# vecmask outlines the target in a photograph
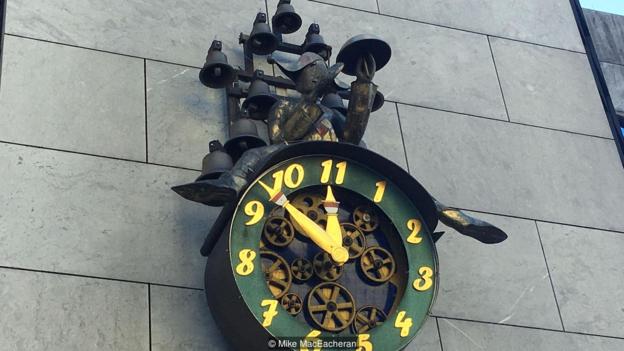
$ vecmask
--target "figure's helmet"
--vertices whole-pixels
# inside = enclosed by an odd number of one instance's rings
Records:
[[[295,89],[302,94],[307,94],[313,91],[322,92],[328,90],[334,83],[334,78],[342,71],[343,63],[337,63],[329,67],[322,57],[315,53],[309,52],[305,52],[299,58],[297,62],[290,62],[278,60],[274,58],[269,58],[269,63],[276,63],[282,72],[288,77],[295,82]]]
[[[277,64],[281,71],[289,78],[295,82],[297,82],[298,77],[305,68],[319,61],[324,62],[323,58],[317,54],[312,52],[305,52],[298,58],[297,62],[293,62],[277,59],[275,57],[271,57],[269,61],[273,63]]]

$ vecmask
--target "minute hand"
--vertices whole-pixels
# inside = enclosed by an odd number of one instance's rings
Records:
[[[336,245],[333,237],[332,237],[317,224],[287,201],[286,201],[283,206],[287,211],[291,217],[314,242],[323,250],[328,253],[331,257],[338,265],[342,265],[348,261],[349,257],[348,251],[340,245]]]
[[[304,232],[316,245],[329,254],[336,263],[342,264],[348,261],[348,251],[341,246],[336,244],[331,236],[324,231],[321,227],[291,204],[286,197],[280,190],[272,189],[262,182],[260,180],[259,184],[269,193],[270,201],[286,209],[293,221],[297,223]]]

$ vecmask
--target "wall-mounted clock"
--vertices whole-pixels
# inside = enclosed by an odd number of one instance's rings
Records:
[[[435,207],[430,196],[410,175],[390,161],[368,150],[352,145],[327,142],[308,142],[288,147],[271,158],[239,198],[227,224],[221,226],[222,234],[208,260],[205,279],[208,300],[215,319],[223,332],[237,350],[254,350],[269,349],[268,341],[272,339],[299,338],[339,338],[349,336],[358,339],[361,350],[401,350],[412,340],[426,319],[435,297],[438,284],[437,257],[431,230],[437,223]]]

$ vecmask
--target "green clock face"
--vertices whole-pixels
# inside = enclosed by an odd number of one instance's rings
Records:
[[[327,338],[349,336],[357,338],[361,350],[400,350],[409,343],[425,320],[435,297],[437,286],[437,259],[433,240],[415,204],[395,183],[380,172],[350,159],[327,155],[314,155],[293,158],[270,168],[251,184],[238,203],[229,232],[229,261],[237,288],[244,303],[260,325],[274,338]]]

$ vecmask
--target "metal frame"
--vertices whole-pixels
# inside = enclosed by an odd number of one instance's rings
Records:
[[[2,80],[1,78],[2,72],[2,63],[4,39],[6,16],[6,14],[7,0],[0,0],[0,89]]]
[[[603,105],[606,114],[615,140],[617,149],[624,168],[624,136],[621,130],[624,126],[624,117],[617,114],[614,107],[604,76],[597,53],[595,49],[587,23],[581,6],[579,0],[569,0],[586,50],[588,58],[595,80]]]

